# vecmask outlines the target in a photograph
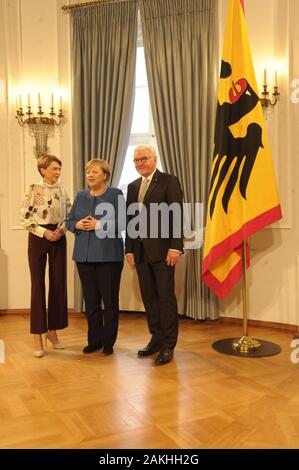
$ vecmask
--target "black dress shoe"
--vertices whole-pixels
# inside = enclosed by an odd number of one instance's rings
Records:
[[[100,345],[95,346],[91,345],[88,345],[84,347],[82,351],[83,353],[88,354],[96,351],[100,349],[101,349],[102,346]]]
[[[113,348],[111,347],[104,347],[102,353],[104,355],[111,355],[113,352]]]
[[[152,355],[160,350],[159,346],[156,345],[156,346],[149,343],[149,344],[142,349],[139,350],[137,354],[138,354],[139,357],[144,357]]]
[[[173,350],[168,348],[161,351],[156,359],[155,364],[158,365],[163,365],[168,363],[172,360],[173,356]]]

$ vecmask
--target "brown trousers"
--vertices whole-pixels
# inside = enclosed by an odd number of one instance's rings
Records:
[[[33,334],[41,334],[51,330],[55,330],[62,329],[68,326],[67,307],[67,288],[66,281],[67,277],[66,262],[66,239],[64,235],[58,242],[50,242],[45,238],[41,238],[33,234],[29,233],[28,255],[31,278],[31,313],[30,332]],[[45,273],[47,258],[49,262],[49,283],[48,306],[48,318],[46,311],[45,288]],[[56,226],[51,225],[43,226],[51,230],[55,230]]]

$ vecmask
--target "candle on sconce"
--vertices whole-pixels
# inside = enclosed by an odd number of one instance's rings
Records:
[[[62,110],[62,96],[60,96],[60,108],[58,109]]]
[[[264,86],[267,86],[267,70],[265,67],[264,72]]]
[[[46,153],[46,145],[48,137],[54,134],[54,129],[59,126],[64,122],[64,117],[61,109],[56,114],[54,111],[56,105],[56,112],[59,104],[62,108],[62,95],[59,100],[59,93],[56,97],[54,92],[52,93],[53,89],[50,89],[48,93],[43,87],[41,92],[33,91],[33,98],[28,91],[23,89],[23,95],[22,93],[22,89],[16,90],[15,99],[16,110],[15,114],[18,124],[22,127],[26,127],[30,130],[30,134],[34,136],[36,145],[35,150],[36,157],[38,157]],[[22,102],[22,98],[24,98],[24,105]]]
[[[278,87],[278,74],[277,70],[275,70],[274,77],[274,87]]]

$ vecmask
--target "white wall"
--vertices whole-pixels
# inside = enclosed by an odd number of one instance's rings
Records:
[[[27,233],[19,227],[19,206],[26,184],[39,179],[34,167],[33,139],[16,124],[14,116],[15,93],[21,83],[46,92],[49,88],[63,88],[66,94],[66,121],[61,134],[57,133],[54,139],[49,140],[50,151],[63,159],[63,181],[68,190],[72,188],[70,98],[68,15],[59,10],[64,0],[0,0],[0,160],[1,164],[0,181],[0,223],[1,227],[0,250],[1,281],[0,290],[0,309],[28,308],[30,288],[26,254]],[[267,122],[280,189],[284,219],[273,228],[264,230],[251,238],[252,262],[249,278],[250,318],[260,320],[297,324],[298,300],[297,296],[298,284],[298,198],[296,184],[299,180],[298,167],[296,160],[298,154],[297,133],[299,114],[299,106],[290,102],[290,80],[299,77],[299,65],[296,60],[299,49],[299,35],[296,28],[299,18],[299,0],[245,0],[250,41],[258,79],[261,84],[264,66],[280,60],[279,81],[281,101]],[[126,268],[122,279],[121,308],[141,310],[142,306],[135,273]],[[225,316],[242,316],[240,289],[239,285],[225,302],[221,302],[221,314]],[[69,306],[73,307],[73,265],[69,255]],[[223,27],[226,11],[226,0],[220,0],[220,22]],[[5,85],[5,98],[1,100],[1,79]],[[69,252],[72,247],[72,237],[69,236]]]
[[[44,101],[48,98],[49,105],[51,91],[62,88],[66,96],[64,109],[66,117],[66,123],[48,143],[51,153],[61,157],[63,164],[63,172],[62,181],[70,192],[72,187],[71,136],[69,101],[69,52],[68,15],[61,15],[60,6],[63,2],[59,0],[0,0],[0,55],[1,59],[0,78],[5,84],[4,100],[0,105],[0,151],[1,173],[0,205],[1,235],[0,255],[1,271],[0,309],[11,309],[28,308],[30,299],[30,287],[27,257],[27,232],[19,226],[19,208],[25,189],[29,184],[40,180],[36,167],[36,161],[33,153],[34,139],[15,122],[15,95],[23,91],[23,105],[27,92],[31,92],[32,102],[37,101],[37,91],[41,92]],[[73,290],[72,275],[73,265],[69,256],[69,290],[70,308],[73,304]],[[68,249],[71,251],[72,238]]]

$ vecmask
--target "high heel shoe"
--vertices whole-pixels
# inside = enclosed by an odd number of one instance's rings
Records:
[[[64,349],[65,347],[63,343],[58,340],[55,342],[50,338],[49,333],[46,333],[45,336],[45,344],[47,348],[47,341],[49,340],[51,344],[54,349]]]
[[[34,348],[35,350],[33,352],[34,357],[39,358],[43,357],[45,354],[43,343],[43,339],[41,334],[35,334],[34,337]]]
[[[43,350],[37,350],[33,352],[34,357],[39,358],[43,357],[45,355],[45,351]]]

